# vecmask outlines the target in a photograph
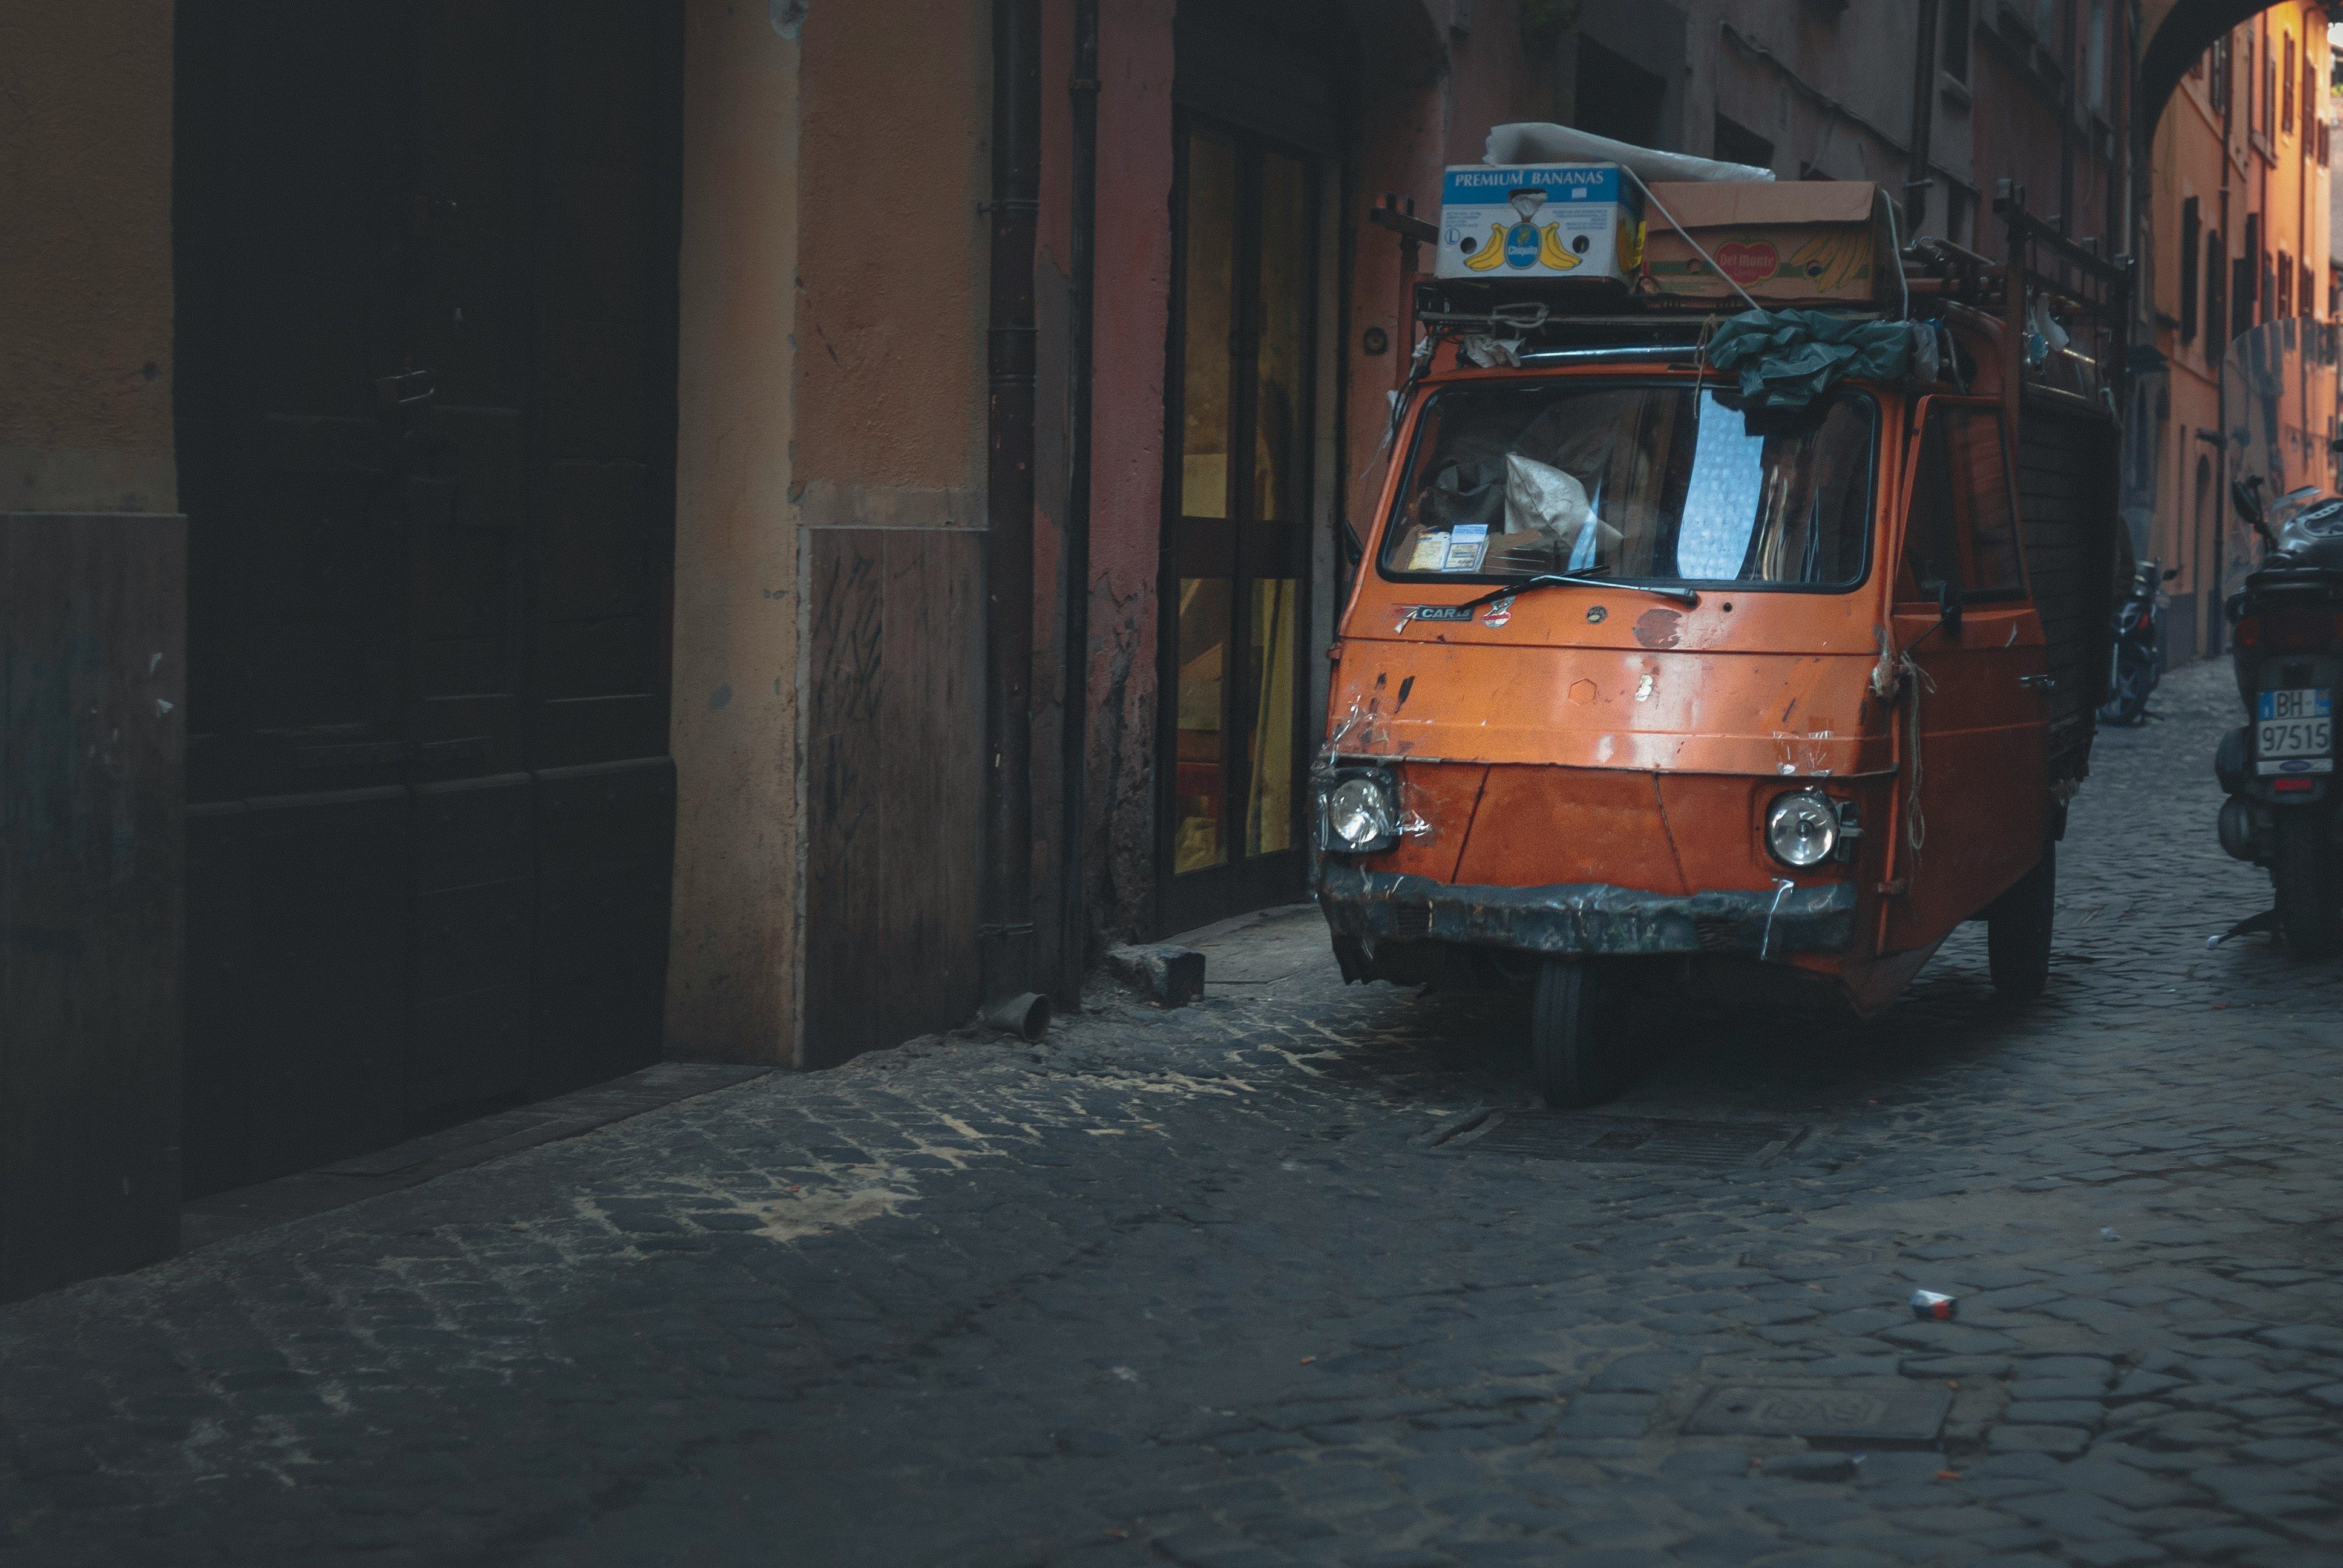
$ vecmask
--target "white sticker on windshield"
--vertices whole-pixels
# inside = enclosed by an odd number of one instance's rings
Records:
[[[1764,437],[1746,434],[1745,417],[1711,394],[1704,395],[1700,410],[1694,458],[1678,530],[1676,561],[1678,576],[1699,580],[1732,580],[1741,576],[1757,519],[1765,476]]]
[[[1449,572],[1467,572],[1478,570],[1486,548],[1487,525],[1483,524],[1459,524],[1453,529],[1441,569]]]

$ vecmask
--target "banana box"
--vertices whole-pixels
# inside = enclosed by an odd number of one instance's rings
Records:
[[[1624,284],[1640,268],[1644,228],[1643,190],[1614,164],[1590,163],[1540,166],[1452,166],[1445,170],[1435,276],[1443,279],[1564,279]]]

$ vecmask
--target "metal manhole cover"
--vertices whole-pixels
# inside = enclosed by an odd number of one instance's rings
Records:
[[[1949,1410],[1952,1395],[1942,1389],[1860,1390],[1737,1385],[1716,1388],[1701,1402],[1683,1430],[1691,1435],[1765,1435],[1854,1442],[1931,1442],[1937,1438]]]
[[[1802,1126],[1639,1119],[1528,1109],[1498,1110],[1445,1141],[1443,1146],[1464,1151],[1592,1161],[1631,1161],[1714,1168],[1768,1165],[1798,1144],[1809,1130]]]

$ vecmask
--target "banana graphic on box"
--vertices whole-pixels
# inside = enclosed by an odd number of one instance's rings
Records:
[[[1523,270],[1537,265],[1560,272],[1576,268],[1583,260],[1564,243],[1559,222],[1538,226],[1534,216],[1548,198],[1542,189],[1514,191],[1509,197],[1521,220],[1511,226],[1493,221],[1489,239],[1465,258],[1464,266],[1474,272],[1488,272],[1508,263]]]

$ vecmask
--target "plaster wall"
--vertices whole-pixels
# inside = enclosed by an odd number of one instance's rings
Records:
[[[37,0],[0,0],[0,211],[14,215],[0,253],[0,510],[176,512],[171,404],[172,274],[170,218],[173,81],[172,0],[82,0],[65,6]]]
[[[800,900],[799,513],[791,496],[791,433],[795,408],[794,276],[798,246],[799,45],[776,34],[765,6],[731,0],[691,0],[686,15],[673,679],[670,740],[679,783],[665,1035],[669,1054],[741,1060],[793,1060],[798,1033]]]
[[[2167,591],[2190,606],[2184,614],[2187,653],[2205,648],[2205,593],[2213,579],[2209,527],[2219,513],[2220,356],[2228,337],[2226,322],[2215,326],[2206,319],[2204,256],[2208,237],[2222,236],[2220,266],[2238,253],[2246,203],[2243,188],[2232,190],[2224,213],[2224,142],[2218,115],[2211,106],[2205,77],[2187,79],[2168,102],[2151,143],[2150,190],[2154,265],[2147,269],[2153,290],[2157,347],[2167,358],[2167,415],[2157,455],[2160,484],[2147,553],[2181,571]],[[2183,315],[2182,209],[2192,197],[2199,208],[2193,332],[2184,340],[2178,326]],[[2209,517],[2198,515],[2197,477],[2200,460],[2207,469]],[[2229,184],[2239,186],[2244,169],[2231,164]]]
[[[866,0],[809,6],[802,22],[790,498],[798,505],[802,676],[795,765],[802,780],[803,976],[796,1061],[812,1068],[967,1020],[978,1003],[984,741],[986,376],[994,8],[985,0]]]
[[[174,10],[169,0],[0,1],[0,695],[10,723],[0,753],[0,923],[12,936],[0,956],[0,1302],[170,1256],[180,1236],[186,533],[177,505],[171,404]]]
[[[1097,227],[1090,604],[1088,780],[1091,839],[1087,864],[1096,920],[1120,936],[1140,933],[1152,918],[1158,588],[1164,457],[1164,387],[1172,268],[1173,0],[1124,0],[1101,6]],[[1045,181],[1045,208],[1059,197]]]
[[[1522,0],[1483,0],[1472,8],[1473,26],[1465,33],[1447,30],[1448,86],[1442,102],[1446,152],[1443,163],[1480,162],[1490,126],[1519,120],[1543,120],[1552,118],[1556,63],[1552,49],[1526,49],[1522,35]]]
[[[802,484],[831,486],[808,500],[809,510],[843,514],[810,520],[855,522],[875,505],[896,525],[962,527],[978,520],[966,498],[983,489],[987,216],[979,209],[990,182],[991,7],[976,0],[869,0],[809,7],[802,38],[809,64],[800,85],[801,212],[797,278],[796,476]],[[910,492],[890,500],[864,496],[872,488]]]
[[[1836,13],[1799,0],[1705,0],[1693,7],[1687,42],[1690,109],[1684,134],[1685,150],[1706,155],[1714,145],[1715,116],[1721,114],[1775,145],[1773,166],[1781,178],[1796,179],[1811,166],[1835,179],[1871,180],[1896,186],[1904,179],[1913,115],[1910,100],[1916,12],[1910,6],[1850,6]]]

